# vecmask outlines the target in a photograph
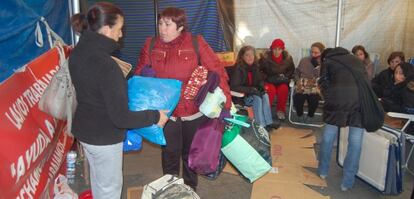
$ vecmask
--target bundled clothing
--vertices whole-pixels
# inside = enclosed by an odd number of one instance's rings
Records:
[[[309,106],[308,115],[309,117],[313,117],[317,107],[320,99],[319,90],[317,83],[318,78],[319,80],[320,64],[317,58],[305,57],[300,62],[298,66],[295,71],[294,77],[295,81],[295,94],[293,99],[295,108],[297,113],[299,117],[303,115],[303,108],[305,100],[308,102],[308,108]]]

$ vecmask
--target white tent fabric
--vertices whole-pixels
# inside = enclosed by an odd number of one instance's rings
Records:
[[[274,38],[280,38],[285,41],[287,50],[291,53],[294,58],[296,65],[301,57],[307,54],[307,50],[313,42],[319,41],[323,43],[328,47],[334,47],[335,43],[335,35],[337,16],[337,0],[286,0],[282,1],[270,0],[235,0],[235,21],[236,25],[235,41],[236,49],[243,45],[247,44],[252,45],[257,48],[268,48]],[[373,55],[379,56],[381,65],[379,69],[387,67],[386,59],[392,51],[403,51],[407,57],[414,57],[414,1],[410,0],[343,0],[343,12],[341,26],[340,46],[350,49],[355,45],[359,44],[365,46],[367,50]]]

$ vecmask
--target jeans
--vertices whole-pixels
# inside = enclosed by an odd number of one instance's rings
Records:
[[[81,142],[82,147],[83,146],[86,157],[89,163],[90,169],[90,177],[92,192],[94,198],[103,199],[117,199],[121,198],[122,189],[123,181],[122,166],[123,148],[123,142],[111,145],[92,145]]]
[[[263,96],[252,95],[247,98],[253,98],[253,100],[246,100],[246,105],[254,107],[253,108],[254,116],[255,120],[259,123],[260,126],[264,127],[268,125],[273,123],[273,121],[270,108],[268,95],[264,94]]]
[[[343,173],[342,186],[346,188],[350,188],[353,186],[355,179],[355,175],[358,173],[361,150],[362,141],[364,129],[350,126],[349,128],[348,147],[346,156],[344,162],[343,169]],[[326,124],[323,134],[320,148],[319,159],[318,174],[321,175],[327,176],[328,174],[330,160],[331,158],[332,146],[338,131],[338,127],[330,124]]]

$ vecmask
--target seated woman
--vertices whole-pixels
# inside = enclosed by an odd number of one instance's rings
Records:
[[[402,63],[395,68],[394,73],[394,83],[390,90],[390,95],[381,99],[383,107],[386,112],[394,112],[409,113],[414,107],[414,95],[413,91],[414,77],[414,66],[408,63]]]
[[[235,69],[231,75],[230,82],[230,86],[231,90],[243,93],[247,96],[244,99],[245,105],[253,106],[254,116],[256,120],[261,126],[267,128],[265,129],[269,131],[273,129],[276,129],[280,126],[276,123],[273,123],[270,108],[268,96],[265,92],[263,87],[265,82],[261,79],[261,75],[255,54],[255,49],[251,46],[244,46],[239,51],[235,65]]]
[[[270,46],[270,50],[267,55],[259,60],[259,64],[263,73],[265,77],[265,89],[269,95],[269,99],[270,107],[273,102],[276,95],[277,97],[277,117],[281,120],[285,120],[286,105],[288,97],[288,85],[291,78],[295,69],[293,59],[285,49],[285,43],[280,39],[275,39]]]
[[[321,62],[321,53],[324,51],[325,47],[322,43],[316,42],[311,45],[311,56],[302,58],[298,66],[295,71],[294,77],[295,81],[295,94],[293,100],[296,111],[298,117],[301,122],[305,122],[309,119],[312,120],[320,99],[319,90],[317,85],[317,81],[319,77]],[[306,100],[308,104],[308,113],[306,118],[303,114],[303,107]]]
[[[352,48],[352,53],[359,59],[364,63],[366,72],[367,72],[368,78],[368,80],[372,80],[374,76],[374,65],[370,59],[369,55],[365,49],[362,45],[357,45]]]
[[[394,85],[394,71],[397,65],[398,65],[403,62],[404,62],[405,58],[404,53],[399,51],[396,51],[391,53],[387,60],[388,63],[390,67],[382,71],[377,75],[375,77],[371,82],[372,87],[376,94],[379,98],[385,98],[390,96],[391,94],[391,90]]]

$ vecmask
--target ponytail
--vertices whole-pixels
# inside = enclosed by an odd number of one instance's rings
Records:
[[[91,7],[88,11],[86,15],[84,14],[76,14],[72,16],[70,21],[75,32],[80,34],[86,29],[94,32],[98,32],[103,26],[107,25],[111,27],[115,25],[118,17],[124,17],[123,13],[120,8],[113,4],[108,2],[98,2]]]

